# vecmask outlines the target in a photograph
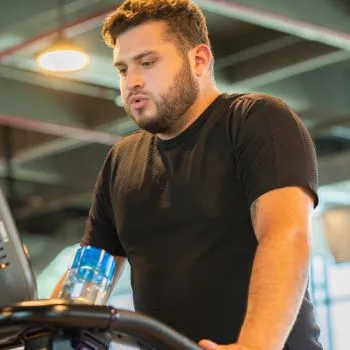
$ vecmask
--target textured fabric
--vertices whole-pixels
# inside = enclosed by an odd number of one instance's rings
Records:
[[[208,338],[223,344],[233,342],[237,339],[246,310],[248,286],[257,243],[250,218],[250,206],[257,197],[273,189],[289,186],[301,186],[309,189],[314,195],[317,205],[317,174],[315,150],[311,137],[299,119],[281,100],[265,95],[250,94],[236,95],[223,95],[218,97],[190,127],[175,138],[165,141],[159,139],[154,135],[141,131],[127,137],[114,146],[108,155],[97,181],[94,198],[82,244],[90,244],[104,248],[114,255],[127,256],[131,266],[131,279],[135,308],[164,322],[193,339]],[[318,329],[314,321],[312,307],[307,293],[295,326],[288,341],[289,349],[320,349],[317,341]]]

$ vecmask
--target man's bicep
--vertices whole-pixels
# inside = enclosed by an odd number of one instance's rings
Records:
[[[110,161],[110,154],[109,154],[98,176],[95,186],[92,198],[92,203],[89,212],[85,227],[85,231],[80,243],[82,245],[89,245],[106,250],[106,251],[115,256],[126,256],[126,254],[119,239],[116,222],[113,209],[110,187],[111,168]]]
[[[103,207],[98,210],[99,214],[93,213],[95,206],[93,205],[91,209],[88,217],[86,222],[84,234],[81,240],[80,245],[89,245],[106,250],[108,252],[114,256],[123,257],[127,256],[119,239],[118,233],[116,227],[112,218],[108,211],[108,207]]]
[[[274,234],[288,230],[292,234],[302,231],[308,234],[310,229],[310,220],[315,199],[313,193],[308,189],[301,187],[284,187],[267,192],[259,196],[251,205],[250,209],[252,224],[257,240],[260,241],[264,235],[270,232]]]
[[[113,256],[120,256],[124,257],[126,255],[124,250],[119,240],[118,234],[114,226],[109,224],[108,221],[106,222],[101,221],[101,222],[92,221],[88,218],[85,231],[83,236],[79,244],[83,246],[89,245],[106,250]]]
[[[279,188],[293,187],[307,188],[314,193],[315,207],[318,201],[317,194],[317,166],[315,148],[311,136],[301,121],[289,107],[277,99],[267,98],[262,103],[261,99],[242,121],[236,139],[235,163],[237,168],[237,174],[249,206],[259,197],[264,194]]]

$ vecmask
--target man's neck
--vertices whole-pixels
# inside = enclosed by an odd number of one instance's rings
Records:
[[[206,92],[205,95],[199,96],[196,101],[188,110],[181,120],[182,123],[178,125],[172,130],[166,133],[157,134],[158,137],[163,140],[168,140],[176,137],[194,123],[208,107],[221,93],[217,88],[212,88],[211,90]]]

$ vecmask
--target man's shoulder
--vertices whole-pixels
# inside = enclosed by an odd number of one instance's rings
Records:
[[[143,130],[140,129],[136,131],[123,137],[120,141],[119,143],[120,147],[127,147],[141,141],[149,140],[152,138],[152,134],[149,133]]]
[[[257,105],[278,104],[286,104],[281,98],[268,94],[264,93],[256,93],[250,92],[252,93],[244,93],[224,94],[224,98],[230,106],[231,108],[235,108],[237,106],[244,106],[249,107]]]
[[[113,156],[118,156],[120,153],[131,152],[134,150],[139,150],[146,145],[148,145],[152,142],[153,136],[153,135],[143,130],[138,130],[133,133],[126,136],[124,136],[113,146],[112,151]]]
[[[285,101],[278,97],[272,95],[261,93],[246,93],[242,94],[238,94],[226,95],[225,97],[231,111],[229,115],[237,125],[249,120],[253,120],[256,122],[266,122],[266,118],[275,120],[277,119],[281,122],[289,122],[287,121],[293,119],[299,122],[299,118],[295,112]]]

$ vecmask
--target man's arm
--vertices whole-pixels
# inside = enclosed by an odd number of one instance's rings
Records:
[[[51,298],[58,298],[59,294],[61,291],[68,272],[66,271],[62,277],[61,277],[59,281],[56,285],[51,295]]]
[[[113,279],[108,297],[109,298],[113,293],[115,287],[126,266],[127,258],[119,256],[117,256],[116,258],[115,256],[116,264],[116,268]]]
[[[124,270],[126,263],[127,258],[119,256],[115,256],[116,264],[116,268],[114,274],[112,283],[109,294],[108,295],[108,299],[112,294],[114,289],[118,281]],[[58,298],[59,293],[62,289],[67,273],[66,271],[65,273],[60,279],[51,295],[51,298]]]
[[[313,205],[317,205],[317,164],[315,148],[310,134],[296,114],[282,100],[266,95],[254,95],[250,98],[242,99],[242,114],[233,114],[231,134],[235,142],[233,155],[239,181],[249,203],[255,202],[251,207],[253,227],[258,241],[250,282],[246,315],[237,344],[226,347],[233,350],[281,350],[291,330],[302,302],[306,287],[310,249],[310,221]],[[227,349],[223,346],[218,347],[207,344],[205,349]]]
[[[251,208],[253,226],[258,242],[249,289],[247,312],[238,341],[238,344],[253,350],[281,350],[287,338],[296,319],[306,289],[308,272],[308,265],[310,253],[310,220],[313,207],[313,200],[311,194],[306,190],[296,187],[290,187],[273,190],[260,196],[253,204]]]

